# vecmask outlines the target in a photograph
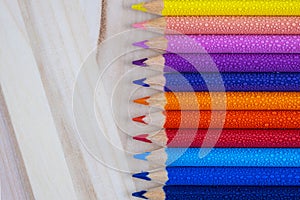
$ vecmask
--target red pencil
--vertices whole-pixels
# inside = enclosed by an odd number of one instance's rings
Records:
[[[214,147],[217,148],[230,148],[228,147],[237,148],[300,148],[300,129],[283,130],[277,129],[278,130],[250,129],[222,129],[224,130],[213,129],[209,130],[205,129],[163,129],[157,133],[151,134],[146,134],[135,136],[134,139],[148,143],[153,143],[164,147],[166,146],[172,148],[182,148],[186,147],[201,148],[199,147],[208,148],[207,144],[215,144]],[[206,139],[205,143],[202,142]]]

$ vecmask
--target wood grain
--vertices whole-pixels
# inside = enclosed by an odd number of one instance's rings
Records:
[[[135,48],[131,47],[131,43],[154,34],[131,31],[131,23],[148,19],[153,16],[132,11],[129,6],[137,1],[133,0],[121,2],[117,0],[104,1],[64,0],[42,1],[18,0],[4,0],[0,8],[0,41],[1,45],[0,54],[0,78],[2,90],[0,97],[0,133],[1,176],[1,181],[6,183],[1,196],[6,199],[40,199],[44,200],[61,199],[80,199],[84,200],[97,199],[132,199],[131,192],[150,186],[143,183],[133,181],[130,174],[150,167],[132,158],[132,154],[149,149],[156,148],[150,145],[144,149],[143,145],[132,140],[130,136],[146,131],[152,131],[131,122],[131,117],[148,111],[147,109],[133,104],[131,100],[149,93],[145,90],[134,92],[137,88],[130,82],[148,72],[134,68],[129,62],[140,57],[145,57],[155,54],[149,51],[139,51]],[[96,114],[95,124],[82,131],[79,126],[85,119],[77,121],[74,116],[74,89],[79,77],[82,77],[83,84],[79,88],[80,92],[77,100],[81,112],[90,114],[90,106],[94,108],[92,115]],[[97,46],[99,40],[108,47],[102,54],[101,47]],[[126,53],[117,59],[114,53]],[[81,71],[86,66],[90,66],[91,70]],[[111,59],[116,59],[110,66]],[[104,79],[99,78],[102,72]]]

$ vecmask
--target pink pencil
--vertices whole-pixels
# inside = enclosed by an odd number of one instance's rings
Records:
[[[161,33],[168,34],[269,34],[274,35],[283,34],[281,35],[287,34],[292,35],[296,34],[300,34],[300,17],[293,17],[275,16],[271,17],[267,16],[251,16],[247,17],[243,16],[196,16],[194,17],[163,17],[139,23],[134,24],[133,27],[141,29],[145,29]]]

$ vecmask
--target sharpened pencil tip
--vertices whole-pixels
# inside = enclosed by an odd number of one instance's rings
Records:
[[[132,5],[132,9],[135,10],[146,12],[147,12],[147,10],[144,6],[145,3],[138,3],[140,4],[136,4]]]
[[[149,47],[145,44],[149,41],[147,40],[145,40],[143,41],[138,42],[132,44],[135,46],[140,47],[145,49],[149,49]]]
[[[133,174],[132,177],[145,180],[150,181],[151,181],[151,178],[148,177],[149,173],[150,172],[143,172],[141,173]]]
[[[146,22],[139,22],[141,23],[136,23],[132,25],[133,27],[134,28],[141,29],[145,30],[147,28],[145,26]]]
[[[138,154],[134,155],[134,158],[140,160],[147,161],[147,158],[150,154],[150,152],[144,152],[146,153]]]
[[[150,135],[146,134],[142,134],[142,135],[135,136],[132,138],[138,141],[141,141],[147,143],[151,143],[153,142],[146,138]]]
[[[132,119],[133,121],[145,124],[147,124],[144,120],[144,118],[147,116],[138,116],[140,117],[136,117]]]
[[[148,58],[144,58],[144,59],[137,60],[132,62],[132,64],[143,67],[146,67],[148,65],[144,62],[148,60]]]
[[[132,193],[132,196],[145,199],[149,199],[144,196],[143,195],[148,191],[142,191],[138,192]]]
[[[147,97],[146,97],[134,100],[134,103],[145,105],[149,105],[150,104],[146,101],[151,97],[149,96]]]
[[[150,85],[145,83],[144,81],[146,81],[146,78],[142,78],[144,79],[140,79],[133,81],[134,84],[145,87],[150,87]]]

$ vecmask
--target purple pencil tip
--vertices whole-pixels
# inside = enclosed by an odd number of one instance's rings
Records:
[[[144,62],[148,60],[148,58],[144,58],[144,59],[137,60],[132,62],[132,64],[143,67],[146,67],[148,65],[145,63]]]
[[[132,177],[145,180],[150,181],[151,181],[151,178],[148,177],[149,173],[150,172],[141,172],[143,173],[133,174]]]
[[[142,41],[138,42],[132,44],[135,46],[140,47],[146,49],[150,48],[145,44],[149,41],[147,40],[143,40],[145,41]]]
[[[145,87],[150,87],[150,85],[143,82],[147,79],[146,78],[142,78],[144,79],[141,79],[133,81],[134,84],[139,85]]]
[[[144,199],[149,199],[144,196],[144,194],[148,192],[146,191],[142,191],[133,193],[132,192],[132,196]]]

